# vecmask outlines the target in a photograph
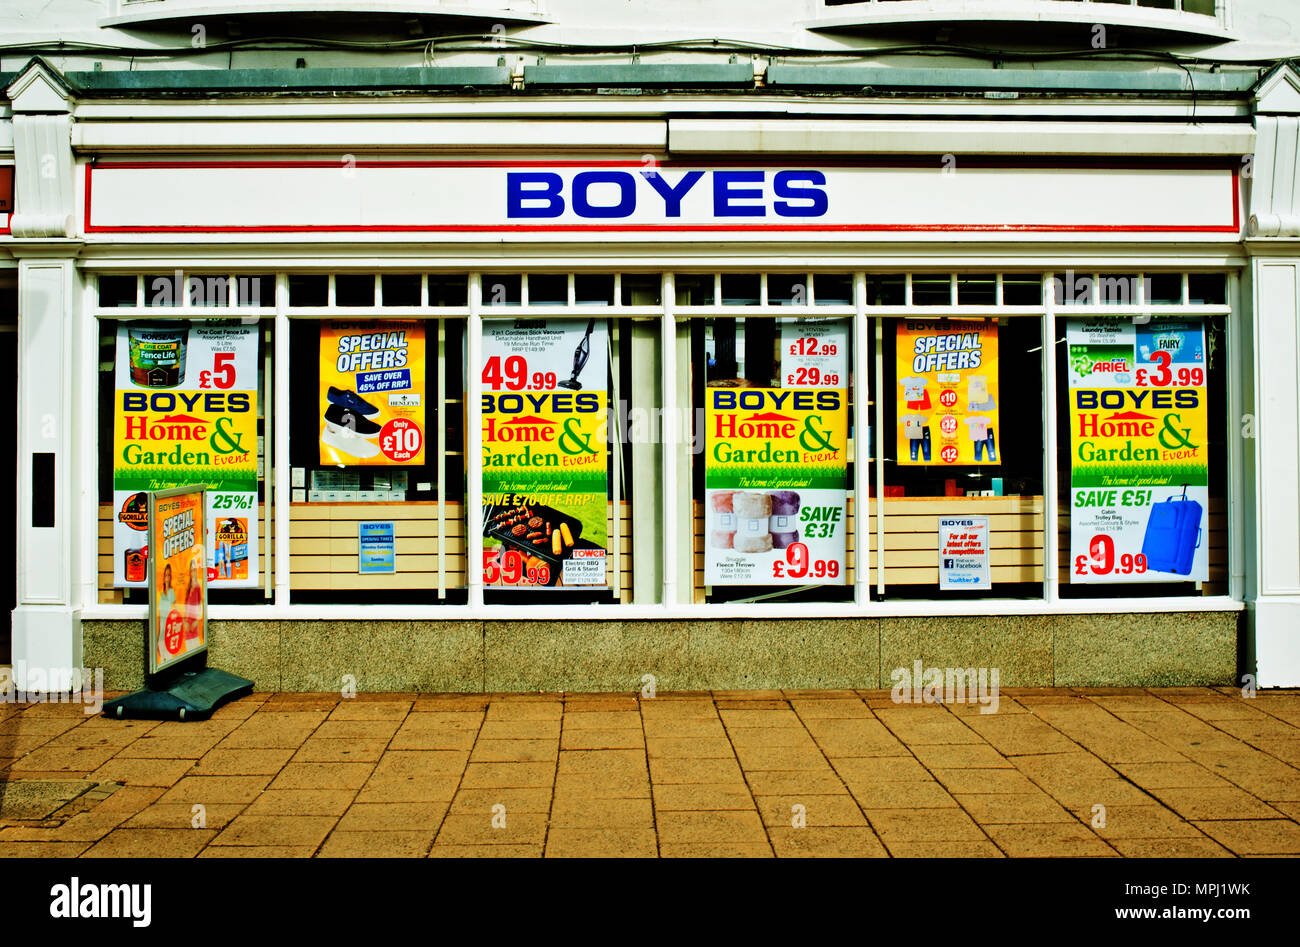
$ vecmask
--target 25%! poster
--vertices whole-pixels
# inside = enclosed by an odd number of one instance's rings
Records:
[[[487,321],[483,329],[482,402],[483,582],[490,587],[573,587],[596,588],[607,587],[607,409],[608,347],[606,326],[598,319]]]
[[[258,326],[219,321],[156,324],[123,323],[118,327],[115,375],[114,484],[114,587],[146,587],[148,571],[148,492],[189,485],[206,487],[206,576],[215,586],[242,587],[258,585],[257,444]]]
[[[367,321],[323,324],[320,330],[320,464],[332,466],[419,466],[425,462],[425,338],[423,324],[417,321]]]
[[[997,325],[994,320],[980,321],[899,321],[896,340],[897,420],[896,460],[902,466],[998,465],[999,402]]]
[[[1203,581],[1208,580],[1208,522],[1207,369],[1204,321],[1154,318],[1141,326],[1117,319],[1067,322],[1071,442],[1071,583]]]
[[[846,580],[846,470],[847,426],[846,391],[840,388],[706,388],[705,547],[705,585],[791,585],[844,584]]]

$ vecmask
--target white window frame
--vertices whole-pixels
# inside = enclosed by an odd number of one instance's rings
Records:
[[[274,500],[291,496],[289,453],[289,330],[292,319],[381,320],[395,318],[466,320],[466,511],[482,506],[481,478],[472,475],[481,445],[481,378],[469,368],[481,361],[483,320],[495,318],[589,316],[597,312],[604,318],[654,317],[659,320],[664,458],[661,474],[662,578],[659,602],[574,605],[548,605],[543,597],[526,606],[529,619],[573,620],[576,612],[585,619],[868,618],[888,617],[1242,610],[1245,587],[1243,452],[1239,437],[1226,436],[1229,584],[1227,595],[1062,599],[1055,567],[1059,551],[1056,375],[1053,351],[1058,317],[1224,316],[1229,357],[1226,398],[1229,429],[1241,415],[1243,368],[1237,355],[1250,328],[1242,312],[1239,272],[1228,265],[1200,266],[1125,260],[1090,265],[1091,273],[1183,272],[1183,304],[1148,304],[1143,279],[1138,301],[1131,305],[1059,305],[1052,296],[1052,276],[1070,265],[1038,260],[1013,268],[966,260],[930,267],[873,261],[872,268],[779,263],[632,266],[530,267],[525,263],[450,267],[445,262],[410,259],[314,269],[247,263],[229,278],[275,275],[276,297],[273,306],[192,309],[186,293],[177,307],[148,307],[138,293],[137,307],[100,308],[97,279],[85,279],[82,370],[87,378],[97,378],[100,320],[254,316],[274,319],[274,385],[266,405],[267,467],[265,501],[274,518],[274,558],[262,566],[273,579],[270,604],[210,606],[213,620],[464,620],[521,618],[520,604],[485,604],[481,573],[482,535],[466,528],[468,604],[294,604],[288,571],[272,564],[288,563],[290,504]],[[1043,336],[1044,428],[1043,595],[1039,598],[882,601],[872,595],[868,529],[883,533],[883,516],[858,511],[859,549],[852,602],[798,602],[695,603],[681,599],[692,594],[693,576],[684,582],[678,566],[693,559],[689,540],[683,551],[680,524],[690,522],[689,475],[684,497],[680,478],[690,437],[679,426],[694,406],[679,404],[678,332],[694,318],[746,316],[844,318],[853,320],[855,372],[865,371],[868,331],[877,341],[874,369],[875,428],[883,431],[882,353],[879,341],[884,316],[1040,316]],[[957,273],[997,273],[994,305],[867,306],[867,276],[905,275],[905,302],[910,302],[912,273],[949,274],[955,301]],[[812,278],[804,306],[768,304],[767,273],[852,274],[853,300],[849,305],[817,306]],[[83,481],[96,486],[82,495],[83,530],[98,522],[98,457],[101,426],[95,385],[84,385],[80,402],[85,416]],[[83,619],[144,619],[147,606],[98,603],[96,540],[83,544]],[[334,289],[336,274],[374,273],[377,303],[370,307],[336,307]],[[559,306],[528,306],[527,273],[567,273],[569,303]],[[310,273],[329,276],[328,304],[323,307],[288,307],[288,276]],[[379,306],[382,275],[421,273],[421,306]],[[661,302],[654,306],[622,306],[621,276],[632,273],[660,273]],[[1187,305],[1188,272],[1225,273],[1227,295],[1225,305]],[[577,306],[573,300],[576,275],[615,275],[614,306]],[[715,301],[702,307],[676,304],[675,274],[714,273]],[[468,278],[466,307],[428,306],[428,277],[445,273]],[[760,274],[759,305],[723,305],[720,296],[721,273]],[[1041,306],[1003,306],[1003,274],[1042,276]],[[522,276],[520,305],[484,306],[481,279],[493,273]],[[867,497],[868,476],[876,476],[878,510],[884,503],[883,465],[869,463],[866,437],[856,437],[853,496]],[[93,275],[138,275],[175,271],[172,265],[124,262],[92,268]],[[855,432],[867,430],[867,397],[855,399]],[[195,264],[184,275],[221,275],[215,267]],[[884,569],[878,569],[875,595],[885,594]],[[438,463],[441,498],[445,465]]]

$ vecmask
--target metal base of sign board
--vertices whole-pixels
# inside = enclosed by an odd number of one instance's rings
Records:
[[[103,712],[106,716],[118,718],[140,718],[194,720],[206,719],[220,704],[252,693],[254,682],[214,668],[207,668],[196,672],[184,672],[177,678],[170,680],[166,688],[148,688],[105,702]]]

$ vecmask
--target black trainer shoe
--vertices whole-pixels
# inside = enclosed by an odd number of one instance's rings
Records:
[[[332,386],[327,389],[327,399],[331,404],[352,410],[365,417],[372,417],[378,414],[380,409],[372,405],[351,390],[339,389]]]
[[[351,409],[333,403],[324,415],[326,421],[365,437],[376,437],[382,430],[381,426]]]

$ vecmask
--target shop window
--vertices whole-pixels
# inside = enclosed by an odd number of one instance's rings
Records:
[[[850,306],[854,304],[853,278],[851,274],[819,273],[814,276],[814,300],[817,305],[833,306]]]
[[[1228,588],[1226,394],[1227,376],[1226,317],[1167,314],[1136,318],[1058,318],[1057,346],[1058,474],[1060,485],[1060,595],[1072,598],[1226,594]]]
[[[1042,329],[1040,317],[966,319],[883,318],[881,338],[884,373],[880,390],[884,411],[884,431],[873,442],[883,459],[882,528],[870,535],[873,549],[883,545],[885,598],[1041,598],[1043,575],[1043,515]]]
[[[852,601],[854,532],[851,319],[750,316],[691,320],[691,362],[706,369],[692,372],[692,398],[696,411],[692,472],[692,521],[695,540],[694,601],[711,603],[780,599],[787,601]]]
[[[463,275],[429,274],[427,278],[428,305],[432,307],[464,307],[468,305],[468,278]]]
[[[339,307],[373,307],[375,303],[375,286],[376,280],[374,274],[340,274],[335,277],[335,305]]]
[[[746,306],[759,305],[761,293],[761,277],[757,274],[721,274],[721,301],[723,305]]]
[[[809,304],[808,278],[806,274],[769,274],[767,278],[767,302],[769,306],[803,306]]]
[[[528,275],[529,305],[540,305],[559,306],[566,305],[568,301],[568,276],[564,274],[545,274],[538,273]]]
[[[613,274],[579,274],[574,277],[575,301],[577,305],[594,306],[609,306],[614,304],[614,286],[615,280]]]
[[[677,305],[692,306],[713,305],[715,297],[715,279],[713,274],[684,274],[680,273],[675,275],[674,284]]]
[[[293,274],[288,277],[288,305],[292,308],[311,308],[328,306],[329,298],[329,277],[325,275],[309,274]]]
[[[466,601],[463,417],[463,322],[459,320],[338,318],[291,321],[289,343],[291,377],[289,458],[294,486],[289,518],[291,558],[290,590],[293,602],[419,604]],[[438,449],[440,436],[445,442],[441,473]],[[440,370],[444,397],[438,398]]]
[[[421,278],[419,274],[384,274],[381,279],[382,306],[387,307],[417,307],[421,305]]]
[[[907,277],[903,274],[868,274],[866,279],[867,299],[867,306],[901,306],[906,304],[906,285]]]
[[[100,308],[136,307],[137,302],[137,293],[138,277],[134,275],[126,276],[112,276],[107,275],[98,277],[98,304]]]
[[[623,274],[620,283],[621,306],[659,306],[662,301],[662,277],[658,274]]]
[[[1183,299],[1183,277],[1181,273],[1149,273],[1145,275],[1146,299],[1149,304],[1174,305],[1182,304]]]
[[[1003,305],[1010,306],[1038,306],[1042,304],[1042,276],[1038,273],[1030,274],[1003,274],[1002,279]]]
[[[912,292],[911,305],[916,306],[947,306],[953,304],[952,291],[952,280],[948,274],[913,274],[912,279]]]
[[[988,273],[986,274],[957,274],[957,304],[962,305],[972,305],[991,306],[997,303],[997,279],[996,274]]]
[[[98,602],[144,605],[148,603],[146,544],[144,540],[141,492],[205,481],[208,486],[208,593],[211,604],[264,604],[271,550],[265,499],[266,387],[263,365],[272,344],[274,321],[268,317],[252,323],[244,319],[99,320],[98,395],[99,425],[98,480],[99,515]],[[187,398],[203,407],[177,409]],[[198,400],[204,392],[217,398]]]
[[[486,306],[517,306],[522,304],[522,277],[518,274],[484,274],[481,278],[482,304]]]
[[[1224,275],[1220,273],[1203,274],[1191,273],[1187,277],[1188,289],[1188,303],[1194,305],[1222,305],[1226,303],[1226,283]]]

